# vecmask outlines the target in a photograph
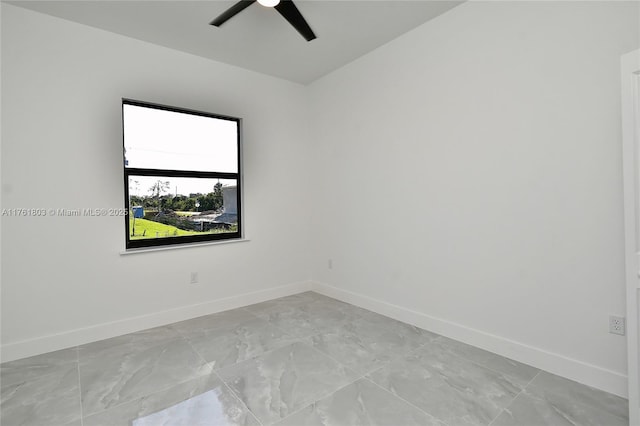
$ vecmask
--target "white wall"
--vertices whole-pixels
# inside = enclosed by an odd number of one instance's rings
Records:
[[[599,387],[624,395],[625,339],[607,333],[607,315],[624,312],[619,55],[639,47],[638,4],[617,2],[468,2],[337,71],[308,88],[2,4],[2,207],[121,207],[123,199],[121,160],[120,100],[121,96],[244,117],[244,138],[246,229],[251,242],[123,256],[122,218],[2,218],[2,354],[4,360],[97,339],[308,288],[307,277],[314,277],[316,289]],[[189,271],[199,271],[202,285],[188,286]]]
[[[639,3],[605,2],[472,2],[460,6],[311,85],[314,130],[313,157],[317,159],[313,209],[314,277],[322,291],[413,321],[444,333],[621,394],[626,392],[625,338],[608,334],[608,314],[624,314],[623,245],[620,117],[620,55],[639,47]]]
[[[305,87],[4,4],[2,3],[2,208],[48,208],[123,207],[121,97],[125,97],[240,117],[244,119],[245,225],[248,242],[121,256],[124,246],[124,220],[120,217],[43,217],[2,217],[2,329],[3,361],[98,339],[300,290],[308,277],[308,230],[306,145]],[[189,285],[190,271],[199,271],[200,285]]]

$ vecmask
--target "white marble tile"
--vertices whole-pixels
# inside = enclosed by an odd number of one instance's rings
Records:
[[[352,311],[348,319],[338,327],[330,327],[328,331],[303,338],[304,342],[360,373],[366,374],[382,366],[391,360],[404,355],[435,339],[438,335],[384,316],[366,311]]]
[[[428,350],[432,348],[437,351],[444,351],[461,357],[500,373],[507,375],[517,380],[524,387],[537,375],[540,370],[530,366],[501,356],[461,342],[441,336],[426,345],[424,350]]]
[[[491,426],[512,426],[533,425],[566,426],[627,426],[629,423],[627,415],[621,416],[615,415],[609,410],[601,408],[601,401],[596,405],[584,405],[580,398],[574,398],[569,394],[563,395],[561,389],[557,389],[558,392],[548,393],[532,385],[524,390],[498,417]]]
[[[296,301],[296,303],[281,304],[253,310],[254,314],[287,333],[295,337],[305,337],[323,332],[330,331],[345,327],[360,317],[349,308],[349,305],[328,298],[322,299]]]
[[[244,309],[255,314],[275,309],[283,310],[297,308],[321,300],[330,299],[313,292],[305,292],[296,294],[263,302],[247,306],[242,309]]]
[[[518,398],[496,420],[497,424],[515,424],[523,422],[537,422],[553,425],[600,425],[615,426],[628,424],[628,400],[547,372],[541,371]]]
[[[415,349],[435,339],[439,335],[376,313],[366,311],[358,314],[358,316],[344,325],[340,330],[347,334],[356,335],[373,342],[377,342],[380,347]]]
[[[218,374],[225,381],[262,423],[270,424],[308,405],[357,379],[357,374],[303,343],[294,344],[268,352],[250,360],[219,370]]]
[[[433,347],[428,349],[427,345],[408,356],[395,360],[388,365],[369,375],[371,380],[428,413],[450,425],[487,425],[515,398],[522,388],[518,381],[509,376],[503,375],[445,351],[434,351]]]
[[[393,355],[378,349],[376,343],[356,335],[346,334],[338,330],[339,331],[322,333],[303,338],[302,341],[362,375],[369,373],[381,367],[390,360]]]
[[[78,346],[78,357],[80,361],[86,363],[95,357],[102,359],[109,357],[117,357],[129,353],[133,350],[141,351],[145,349],[160,346],[164,343],[182,337],[179,333],[171,327],[163,326],[136,332],[90,343]]]
[[[277,426],[349,426],[370,425],[389,426],[396,425],[401,426],[446,426],[444,423],[416,408],[396,396],[374,384],[367,379],[361,379],[308,406],[277,423]]]
[[[363,375],[369,373],[396,358],[404,355],[420,347],[433,339],[434,335],[414,327],[383,317],[385,320],[371,323],[364,319],[358,317],[342,327],[329,331],[306,337],[301,340],[352,369]]]
[[[78,356],[77,347],[71,348],[13,361],[2,363],[0,366],[0,383],[4,386],[25,381],[34,378],[41,377],[48,374],[57,372],[61,366],[65,366],[69,364],[77,364],[78,360]]]
[[[0,409],[0,423],[4,426],[22,425],[43,426],[80,424],[81,410],[77,363],[68,363],[54,368],[47,368],[47,374],[37,377],[30,377],[23,381],[15,381],[9,384],[2,383]]]
[[[294,337],[304,337],[319,333],[321,331],[318,327],[318,323],[323,321],[320,317],[313,315],[306,311],[298,309],[282,310],[277,308],[264,312],[256,313],[263,319],[275,327]]]
[[[589,406],[599,410],[608,412],[616,417],[628,418],[628,400],[617,396],[576,382],[547,372],[542,371],[531,383],[530,388],[536,388],[549,399],[553,398],[557,400],[566,398],[574,401],[577,403]]]
[[[297,340],[262,319],[254,317],[253,319],[243,322],[213,329],[198,330],[187,334],[186,339],[199,354],[216,369],[235,364],[261,354],[267,351],[293,343]]]
[[[118,343],[108,347],[105,341],[80,347],[80,378],[82,394],[82,401],[85,415],[95,413],[167,388],[177,383],[193,379],[210,373],[211,368],[193,349],[186,340],[175,331],[167,329],[145,332],[140,336],[110,340]]]
[[[0,421],[2,425],[81,426],[81,400],[85,426],[108,425],[257,425],[277,422],[281,425],[464,425],[529,426],[535,425],[614,426],[628,424],[626,400],[465,344],[312,292],[308,292],[215,314],[0,365],[1,398]]]
[[[192,333],[207,330],[215,330],[221,328],[226,328],[243,323],[244,322],[256,319],[256,316],[242,308],[230,310],[216,313],[187,320],[171,324],[170,327],[175,330],[186,336],[190,335]]]
[[[236,425],[240,426],[259,425],[257,420],[244,405],[222,382],[217,376],[212,375],[179,384],[168,389],[117,406],[93,415],[84,418],[83,426],[157,426],[162,425],[205,426]]]

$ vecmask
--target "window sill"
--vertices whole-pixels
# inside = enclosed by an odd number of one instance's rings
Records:
[[[125,250],[120,252],[120,255],[128,255],[142,253],[161,251],[180,249],[191,248],[206,246],[220,245],[236,243],[249,242],[251,239],[243,238],[238,239],[214,241],[201,243],[180,244],[168,245],[170,246],[152,247],[138,248]]]

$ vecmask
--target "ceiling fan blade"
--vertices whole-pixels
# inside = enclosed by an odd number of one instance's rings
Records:
[[[235,4],[213,20],[210,24],[211,25],[218,27],[234,16],[242,11],[255,2],[257,0],[241,0]]]
[[[292,1],[293,0],[281,0],[280,3],[275,6],[275,9],[298,31],[308,42],[316,38],[314,33],[298,9]]]

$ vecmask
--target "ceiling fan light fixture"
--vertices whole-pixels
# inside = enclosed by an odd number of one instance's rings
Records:
[[[257,0],[259,4],[260,4],[265,7],[273,7],[277,6],[280,2],[280,0]]]
[[[212,21],[210,25],[219,27],[230,19],[256,2],[256,1],[265,7],[273,8],[287,21],[308,41],[316,39],[316,36],[300,12],[295,5],[293,0],[240,0]]]

